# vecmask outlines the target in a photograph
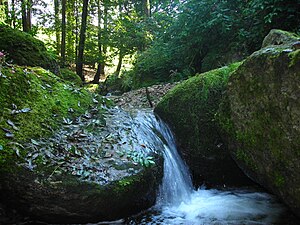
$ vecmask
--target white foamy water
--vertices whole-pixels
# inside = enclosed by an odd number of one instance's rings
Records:
[[[174,225],[199,225],[203,224],[228,225],[238,225],[271,224],[275,223],[279,216],[283,213],[284,209],[282,205],[276,201],[273,196],[263,192],[257,192],[253,190],[233,190],[223,191],[211,189],[207,190],[203,188],[196,190],[193,188],[192,183],[188,169],[178,153],[177,150],[174,137],[167,125],[152,114],[146,113],[139,113],[136,118],[142,125],[143,129],[141,138],[147,139],[147,143],[152,141],[148,139],[155,139],[154,143],[162,148],[164,159],[164,174],[163,179],[157,199],[157,204],[149,211],[139,215],[127,224],[151,224]]]
[[[133,116],[134,126],[132,130],[136,133],[138,138],[142,143],[146,143],[152,149],[161,149],[164,157],[164,176],[160,187],[156,205],[151,209],[129,219],[125,224],[148,224],[179,225],[238,225],[273,224],[277,221],[279,216],[284,212],[284,207],[272,196],[266,193],[252,190],[230,190],[224,191],[211,189],[207,190],[203,188],[196,190],[193,188],[191,178],[187,167],[181,158],[177,151],[174,137],[166,124],[162,121],[158,119],[151,112],[139,112]]]

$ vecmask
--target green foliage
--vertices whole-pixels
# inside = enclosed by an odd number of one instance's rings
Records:
[[[148,155],[144,152],[142,151],[128,150],[124,150],[121,152],[117,152],[119,153],[121,157],[126,156],[126,157],[134,162],[139,164],[144,167],[149,167],[153,165],[155,165],[154,157]]]
[[[239,61],[254,51],[260,48],[264,36],[273,28],[277,28],[295,31],[299,30],[300,15],[299,4],[295,1],[272,0],[265,1],[253,0],[249,1],[241,0],[228,1],[210,0],[189,0],[182,4],[179,8],[180,13],[172,24],[159,35],[159,39],[149,48],[138,57],[133,70],[134,74],[134,79],[138,83],[149,82],[149,80],[160,81],[165,81],[170,79],[171,71],[175,71],[180,75],[179,78],[184,78],[195,73],[209,70],[234,61]]]

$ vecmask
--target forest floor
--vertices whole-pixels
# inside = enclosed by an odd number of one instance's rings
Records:
[[[119,96],[110,96],[109,98],[113,100],[118,106],[126,110],[126,109],[139,108],[154,108],[165,94],[172,88],[178,84],[180,82],[176,82],[174,83],[170,83],[155,85],[148,87],[148,96],[146,88],[143,88],[126,92]]]

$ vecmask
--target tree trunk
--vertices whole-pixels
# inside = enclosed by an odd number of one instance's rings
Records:
[[[8,0],[1,0],[0,3],[0,5],[4,5],[5,18],[5,22],[6,24],[10,24],[9,8]]]
[[[103,66],[102,52],[101,35],[101,7],[100,0],[97,1],[98,15],[98,51],[99,55],[101,58],[98,62],[97,72],[96,73],[93,80],[93,83],[98,84],[100,80],[101,74],[105,73],[104,72],[102,68]]]
[[[78,2],[79,1],[75,0],[75,62],[77,62],[78,50],[78,41],[79,37],[78,39],[79,33],[78,31],[79,27],[79,19],[78,6]]]
[[[121,70],[123,58],[123,54],[121,49],[119,53],[119,57],[118,64],[116,70],[114,74],[117,76],[119,76]]]
[[[150,8],[150,0],[143,0],[143,7],[144,15],[146,18],[150,17],[151,13]]]
[[[61,50],[61,38],[60,36],[61,32],[60,25],[59,12],[60,14],[59,5],[59,0],[54,0],[54,4],[55,20],[55,26],[56,42],[56,53],[58,56]]]
[[[15,30],[16,26],[16,19],[15,4],[15,0],[12,0],[12,4],[11,8],[12,6],[11,15],[12,25]]]
[[[78,55],[76,65],[76,70],[77,74],[81,79],[84,83],[85,80],[83,72],[83,58],[85,43],[85,36],[87,24],[88,5],[88,0],[83,0],[83,1],[82,20],[80,32],[80,37],[78,49]]]
[[[26,5],[26,0],[21,0],[21,6],[22,20],[22,24],[23,30],[24,32],[28,32],[29,31],[27,25],[27,20]]]
[[[62,0],[62,13],[61,36],[61,66],[64,67],[65,67],[66,59],[66,27],[66,0]]]
[[[27,0],[27,8],[26,15],[27,13],[26,18],[26,20],[28,32],[30,32],[32,28],[31,17],[32,17],[31,12],[32,14],[32,0]]]

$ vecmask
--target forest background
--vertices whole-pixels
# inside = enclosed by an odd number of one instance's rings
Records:
[[[117,89],[124,91],[163,82],[177,81],[211,69],[241,60],[256,50],[260,48],[264,36],[274,28],[300,33],[300,0],[294,0],[163,0],[4,0],[0,0],[0,23],[5,24],[15,29],[22,30],[44,41],[51,56],[59,62],[61,68],[65,68],[75,71],[83,82],[98,83],[106,78],[106,85],[113,86]]]

